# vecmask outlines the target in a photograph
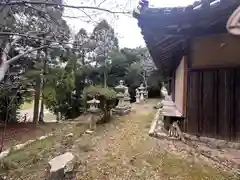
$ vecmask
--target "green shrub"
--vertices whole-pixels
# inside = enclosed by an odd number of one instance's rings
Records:
[[[87,97],[91,97],[91,99],[94,95],[96,97],[103,96],[107,100],[116,99],[116,95],[117,95],[116,91],[112,88],[106,87],[108,88],[104,88],[100,86],[96,85],[97,86],[92,85],[90,86],[85,88],[83,92],[83,96],[86,100]]]
[[[86,101],[95,97],[99,100],[100,100],[100,109],[103,111],[104,115],[103,120],[102,118],[101,122],[106,122],[110,120],[111,115],[110,113],[111,109],[115,107],[116,105],[117,100],[116,96],[117,94],[115,90],[114,92],[114,89],[107,87],[108,88],[104,88],[100,86],[95,86],[91,85],[91,86],[85,88],[83,92],[83,97],[85,100]]]

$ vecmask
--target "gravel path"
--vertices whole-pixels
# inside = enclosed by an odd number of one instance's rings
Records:
[[[219,169],[211,167],[205,164],[215,165],[202,159],[192,152],[187,146],[180,142],[161,140],[150,137],[148,133],[151,123],[155,115],[156,111],[153,107],[156,103],[153,99],[144,104],[133,105],[132,112],[128,115],[121,117],[115,118],[111,121],[103,125],[99,125],[94,133],[90,135],[84,133],[87,127],[83,126],[81,120],[63,123],[56,131],[55,136],[27,147],[24,151],[17,151],[4,160],[7,162],[1,164],[6,169],[3,172],[9,180],[13,180],[19,177],[18,179],[36,180],[40,180],[44,179],[48,161],[57,155],[67,152],[72,152],[77,158],[78,162],[76,180],[239,180],[239,177],[233,177]],[[73,137],[65,139],[65,135],[73,132]]]
[[[56,122],[56,116],[47,109],[44,109],[44,120],[47,124],[48,123]],[[33,118],[33,110],[34,112],[33,108],[29,108],[31,109],[20,110],[20,116],[23,117],[24,117],[25,114],[27,114],[27,119],[29,119],[28,123],[29,122],[31,122]]]
[[[79,180],[136,180],[142,179],[151,180],[166,180],[170,179],[175,180],[223,180],[228,179],[228,176],[224,173],[205,165],[188,156],[184,156],[189,160],[182,159],[185,157],[168,153],[175,151],[176,147],[173,142],[162,140],[162,141],[148,136],[148,132],[152,120],[155,114],[155,110],[153,110],[153,106],[157,101],[151,101],[144,105],[133,105],[133,110],[131,114],[115,120],[105,125],[98,127],[98,130],[92,135],[86,135],[79,140],[74,150],[81,160],[77,178]]]

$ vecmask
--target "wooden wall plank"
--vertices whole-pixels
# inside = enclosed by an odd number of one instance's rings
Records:
[[[219,134],[220,138],[229,140],[230,138],[230,121],[231,123],[230,115],[230,111],[231,105],[230,107],[231,102],[230,95],[231,91],[230,82],[231,75],[230,77],[230,70],[220,70],[219,73],[219,77],[218,75],[219,81],[218,87],[219,89],[219,100],[218,104],[219,114]]]
[[[198,103],[197,101],[198,105],[198,131],[199,135],[203,134],[203,127],[204,123],[203,112],[203,84],[204,86],[203,82],[204,84],[203,79],[204,81],[203,76],[203,72],[199,71],[201,72],[198,72],[199,76],[198,74],[198,83],[199,83],[197,91],[198,99]]]
[[[229,95],[230,97],[229,98],[230,102],[229,107],[229,116],[228,116],[230,127],[230,140],[235,140],[236,135],[235,128],[234,115],[235,109],[234,105],[235,91],[235,69],[231,69],[229,73],[230,73],[229,76],[229,84],[230,88],[229,91],[230,89]]]
[[[219,130],[218,115],[218,101],[219,97],[218,92],[218,80],[219,82],[218,75],[218,70],[215,70],[213,75],[214,76],[213,79],[213,125],[214,123],[213,128],[213,137],[219,138],[218,137]]]
[[[199,82],[199,74],[196,72],[189,72],[189,87],[188,92],[189,90],[188,97],[188,115],[187,127],[187,131],[190,133],[194,134],[198,134],[198,96],[197,96],[199,85],[198,80]]]
[[[186,56],[182,57],[184,58],[184,84],[183,93],[184,91],[183,96],[183,116],[186,117],[187,113],[187,99],[188,87],[187,89],[188,85],[188,65],[187,58]]]
[[[197,71],[189,71],[189,77],[187,103],[187,119],[185,123],[185,131],[193,134],[197,134],[203,136],[229,140],[233,140],[240,139],[240,69],[235,69],[217,69]]]
[[[240,53],[239,49],[240,43],[240,39],[228,34],[219,34],[215,35],[209,36],[195,38],[193,39],[191,48],[192,56],[192,67],[195,68],[204,68],[211,67],[209,68],[218,67],[234,67],[238,65],[240,65]]]
[[[204,136],[212,137],[213,135],[213,130],[215,125],[213,122],[214,117],[213,116],[214,112],[213,105],[214,100],[213,98],[214,94],[213,90],[214,90],[213,86],[214,78],[214,73],[211,71],[205,71],[203,74],[203,86],[202,106],[202,110],[201,115],[202,113],[202,118],[203,132],[202,132]]]
[[[240,140],[240,71],[238,70],[236,70],[235,73],[235,90],[234,105],[235,109],[233,110],[235,110],[234,117],[234,121],[236,140]]]

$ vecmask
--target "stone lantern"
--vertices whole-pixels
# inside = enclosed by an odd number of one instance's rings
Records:
[[[145,88],[144,95],[144,100],[147,101],[148,97],[148,92],[147,88]]]
[[[94,96],[93,99],[88,101],[87,102],[88,106],[89,104],[89,109],[86,110],[90,113],[89,121],[90,120],[89,124],[90,126],[91,131],[92,129],[96,129],[96,125],[98,117],[98,113],[99,114],[101,110],[98,107],[100,103],[100,101],[96,99],[95,98]]]
[[[138,87],[140,94],[140,102],[143,102],[144,100],[145,87],[144,87],[142,83],[139,88]]]
[[[94,113],[98,113],[100,110],[98,107],[100,103],[100,101],[96,99],[95,98],[94,96],[93,99],[88,101],[87,102],[88,106],[89,104],[89,109],[87,111],[94,114]]]
[[[137,104],[140,103],[140,93],[138,89],[138,88],[134,91],[136,91],[136,97],[135,95],[136,99],[136,102]]]
[[[124,97],[125,88],[126,88],[123,84],[123,80],[120,80],[119,85],[115,87],[115,88],[117,92],[117,98],[119,101],[117,107],[121,107],[125,106]]]
[[[129,89],[126,85],[125,88],[124,95],[124,99],[126,106],[132,107],[131,106],[130,99],[131,101],[130,95],[128,89]]]
[[[115,88],[117,92],[117,99],[119,100],[118,104],[113,111],[114,112],[119,115],[123,115],[129,112],[130,110],[130,105],[129,107],[130,101],[128,90],[128,87],[124,86],[123,83],[124,83],[123,80],[120,80],[119,85],[115,87]]]

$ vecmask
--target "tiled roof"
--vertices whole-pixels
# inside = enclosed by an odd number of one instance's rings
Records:
[[[226,26],[227,21],[233,12],[240,4],[240,0],[203,0],[194,3],[194,4],[186,7],[164,8],[149,8],[143,5],[142,3],[142,7],[139,7],[139,13],[134,15],[138,20],[139,27],[141,28],[144,39],[154,60],[157,67],[168,75],[175,69],[180,61],[181,57],[187,52],[188,40],[193,37],[222,33],[227,33]]]

